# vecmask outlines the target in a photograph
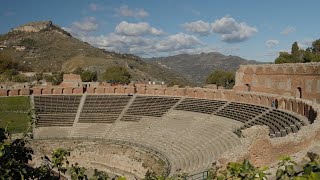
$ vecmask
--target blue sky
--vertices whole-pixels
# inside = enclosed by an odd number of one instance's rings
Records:
[[[299,1],[285,0],[278,1],[274,0],[265,1],[249,0],[223,0],[140,0],[105,0],[89,1],[71,0],[67,1],[57,0],[52,1],[46,0],[32,0],[28,1],[8,0],[2,0],[0,8],[0,33],[6,33],[12,28],[31,21],[51,20],[68,31],[74,36],[98,47],[112,51],[135,54],[144,57],[152,57],[173,55],[183,53],[218,52],[228,55],[236,55],[248,59],[268,62],[273,61],[280,51],[289,51],[293,42],[298,41],[300,48],[307,48],[313,40],[320,38],[320,23],[318,23],[320,1],[314,0]]]

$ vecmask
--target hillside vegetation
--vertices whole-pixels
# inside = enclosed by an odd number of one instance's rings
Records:
[[[128,70],[131,75],[131,80],[141,81],[146,80],[164,81],[169,84],[193,85],[192,83],[173,71],[161,67],[155,64],[149,63],[142,60],[138,57],[133,55],[110,52],[94,47],[73,37],[67,32],[62,29],[58,26],[53,24],[49,21],[25,24],[12,30],[6,34],[0,35],[0,45],[4,46],[2,52],[11,56],[15,62],[24,67],[24,70],[40,72],[52,72],[63,71],[67,73],[72,71],[79,67],[88,70],[94,71],[98,73],[98,80],[106,69],[115,66],[122,67]]]
[[[173,56],[165,57],[154,58],[146,59],[156,64],[160,65],[167,69],[174,70],[180,74],[184,76],[189,80],[194,82],[198,85],[204,85],[206,80],[210,73],[214,72],[216,70],[222,70],[234,72],[238,69],[240,65],[245,64],[256,64],[260,63],[256,61],[251,61],[241,58],[237,56],[226,56],[219,53],[214,52],[210,53],[204,53],[191,55],[189,54],[182,54]]]

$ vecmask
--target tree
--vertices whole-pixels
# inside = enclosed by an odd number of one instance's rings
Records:
[[[59,173],[59,178],[60,176],[60,172],[65,173],[67,170],[68,165],[69,167],[69,162],[67,158],[70,156],[70,151],[66,150],[67,149],[57,148],[52,154],[52,159],[53,167],[56,167],[58,169]]]
[[[221,70],[217,70],[215,71],[209,75],[207,79],[206,78],[206,83],[209,84],[216,84],[218,86],[222,86],[228,89],[232,88],[234,84],[235,80],[235,75],[234,73]]]
[[[297,42],[295,42],[292,44],[291,53],[292,57],[291,61],[296,62],[301,62],[300,52],[299,47]]]
[[[51,75],[47,75],[43,78],[48,82],[50,82],[54,85],[59,85],[63,80],[63,72],[55,72]]]
[[[97,81],[97,72],[93,72],[88,70],[85,70],[80,67],[78,67],[72,72],[75,74],[76,74],[80,75],[83,82],[88,82]]]
[[[33,150],[29,147],[26,147],[27,141],[24,139],[16,139],[12,141],[8,138],[9,134],[7,133],[5,129],[0,128],[0,170],[1,178],[6,179],[32,179],[33,175],[33,169],[28,165],[28,161],[31,161],[32,159]]]
[[[115,67],[107,68],[103,75],[103,79],[109,82],[116,83],[123,83],[121,84],[129,83],[130,81],[131,76],[130,74],[125,68],[121,67],[113,66]]]
[[[312,46],[313,51],[316,55],[320,55],[320,39],[313,41]]]
[[[287,52],[280,52],[278,57],[275,59],[275,63],[277,64],[284,63],[299,63],[316,62],[320,62],[320,39],[313,41],[312,46],[305,49],[307,50],[300,49],[297,42],[292,43],[291,54]]]

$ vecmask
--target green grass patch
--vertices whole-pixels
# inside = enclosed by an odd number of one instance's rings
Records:
[[[0,128],[5,128],[8,124],[8,131],[12,133],[21,133],[26,131],[29,126],[29,120],[28,113],[7,112],[0,112]]]
[[[15,97],[0,97],[0,112],[6,111],[4,112],[11,111],[21,111],[28,112],[28,111],[30,108],[30,98],[27,96],[19,96]]]

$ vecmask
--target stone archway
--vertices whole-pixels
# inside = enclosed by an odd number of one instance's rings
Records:
[[[297,87],[296,94],[297,99],[298,98],[302,98],[302,88],[301,87]]]

